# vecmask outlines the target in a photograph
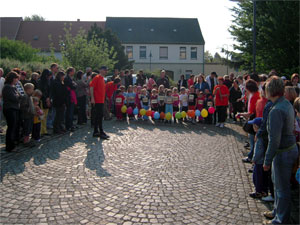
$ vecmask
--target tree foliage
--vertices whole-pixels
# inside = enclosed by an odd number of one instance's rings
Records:
[[[83,69],[87,67],[98,69],[100,66],[105,65],[110,69],[113,69],[115,64],[117,63],[116,57],[116,53],[113,47],[109,47],[108,43],[104,39],[100,39],[92,36],[88,42],[87,36],[82,28],[77,34],[77,35],[73,37],[70,32],[71,30],[71,25],[69,28],[65,28],[65,34],[61,41],[61,50],[63,62],[64,65],[72,65],[76,70]]]
[[[41,59],[40,58],[37,53],[40,51],[37,49],[32,48],[31,45],[25,43],[21,41],[10,40],[6,38],[1,38],[0,41],[0,46],[1,58],[5,58],[18,60],[22,62],[38,61]]]
[[[258,72],[267,72],[274,68],[279,74],[289,75],[295,72],[299,72],[299,1],[256,1],[257,6],[256,29],[256,44],[257,48],[256,53],[256,67]],[[241,65],[242,69],[251,71],[253,67],[253,56],[252,52],[253,46],[252,42],[253,12],[253,0],[239,1],[238,6],[231,9],[234,18],[233,23],[228,30],[238,44],[233,45],[234,50],[229,53],[235,61],[234,63]]]
[[[124,48],[121,44],[121,42],[117,36],[109,29],[103,30],[99,27],[95,23],[90,29],[87,36],[88,40],[99,39],[104,39],[107,43],[109,48],[114,48],[116,52],[116,58],[118,61],[115,66],[116,69],[128,69],[132,68],[133,62],[134,61],[128,61],[128,57],[126,56],[124,52]]]
[[[26,16],[24,19],[24,21],[43,21],[47,20],[43,17],[36,14],[33,15],[29,17],[30,16]]]

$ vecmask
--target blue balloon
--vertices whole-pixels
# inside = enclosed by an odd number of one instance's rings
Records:
[[[195,116],[199,117],[201,114],[202,113],[198,110],[195,111]]]
[[[135,115],[138,115],[139,111],[138,108],[135,108],[133,111],[134,116]]]
[[[300,184],[300,169],[299,167],[296,173],[296,179],[299,184]]]
[[[160,116],[159,112],[155,112],[154,115],[154,119],[159,119],[160,117]]]

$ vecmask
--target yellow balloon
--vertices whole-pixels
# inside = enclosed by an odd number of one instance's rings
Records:
[[[140,111],[140,115],[144,116],[146,114],[146,110],[145,109],[141,109]]]
[[[185,111],[182,111],[181,114],[182,118],[185,118],[186,116],[187,115]]]
[[[208,111],[206,109],[202,109],[201,114],[202,117],[205,118],[208,116]]]
[[[167,120],[171,120],[172,116],[170,112],[168,112],[165,117],[166,119]]]
[[[121,111],[122,113],[126,113],[127,112],[127,108],[124,104],[121,109]]]

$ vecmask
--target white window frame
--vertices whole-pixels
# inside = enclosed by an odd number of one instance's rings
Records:
[[[186,60],[187,58],[187,56],[186,47],[180,47],[179,50],[179,56],[180,60]],[[183,54],[185,55],[182,55]],[[182,57],[183,56],[185,57]]]
[[[133,59],[133,46],[126,46],[126,51],[125,49],[126,52],[126,56],[127,54],[128,59]],[[131,51],[128,50],[131,49]],[[131,58],[130,56],[131,54]]]

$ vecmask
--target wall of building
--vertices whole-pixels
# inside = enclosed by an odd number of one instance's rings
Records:
[[[125,55],[126,53],[126,46],[132,46],[133,48],[133,60],[137,63],[150,63],[150,58],[149,56],[151,51],[152,56],[151,59],[152,64],[153,63],[188,63],[203,63],[203,45],[169,45],[157,44],[153,45],[145,44],[122,44],[125,48]],[[160,47],[168,47],[168,59],[160,59],[159,56],[159,51]],[[146,46],[146,59],[140,59],[140,46]],[[180,59],[180,47],[186,47],[186,59]],[[197,59],[191,59],[191,47],[197,47]]]
[[[227,65],[223,65],[218,63],[206,63],[204,67],[204,73],[205,75],[209,75],[211,72],[215,72],[219,75],[222,76],[228,74],[230,74],[232,72],[236,75],[241,75],[245,73],[247,71],[240,70],[236,70],[233,68],[228,67],[228,73],[227,70]]]

